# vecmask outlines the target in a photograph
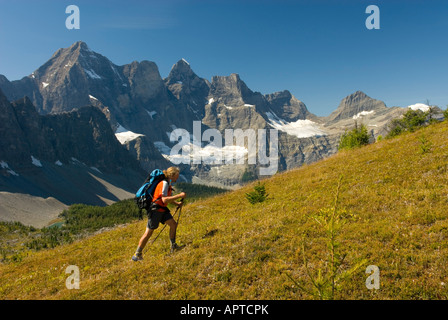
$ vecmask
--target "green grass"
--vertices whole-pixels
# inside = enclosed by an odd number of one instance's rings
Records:
[[[132,263],[130,259],[145,228],[147,222],[137,220],[102,233],[51,249],[31,253],[18,262],[0,265],[0,298],[5,299],[311,299],[320,298],[312,281],[336,280],[331,295],[325,294],[322,298],[345,299],[448,299],[448,288],[448,125],[446,121],[354,150],[343,151],[327,159],[262,180],[269,196],[264,202],[251,205],[244,196],[252,190],[257,182],[249,184],[238,190],[184,205],[176,242],[186,247],[170,255],[167,229],[145,253],[142,263]],[[342,213],[341,217],[353,217],[344,222],[343,227],[334,229],[333,248],[329,243],[329,229],[315,218],[328,219],[331,212]],[[65,270],[71,264],[80,268],[80,290],[68,290],[65,286]],[[366,289],[366,265],[377,265],[380,270],[380,289]],[[337,211],[334,211],[336,190],[338,190]],[[425,151],[421,151],[423,134]]]

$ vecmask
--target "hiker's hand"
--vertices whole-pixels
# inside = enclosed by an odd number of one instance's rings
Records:
[[[182,199],[186,198],[186,194],[187,193],[183,192],[179,194],[181,198],[184,198]]]
[[[179,208],[183,206],[183,202],[176,202],[175,204],[176,204],[178,208],[179,206]]]

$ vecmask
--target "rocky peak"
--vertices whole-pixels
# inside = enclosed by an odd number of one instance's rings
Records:
[[[288,121],[294,121],[301,120],[316,117],[310,113],[304,103],[293,96],[290,91],[286,90],[270,94],[264,95],[269,103],[270,109],[275,112],[277,116]]]
[[[371,98],[364,93],[365,92],[360,91],[356,91],[356,92],[349,95],[342,100],[341,104],[350,105],[348,106],[352,105],[357,104],[366,99],[370,99]]]
[[[357,91],[354,93],[349,95],[343,99],[338,107],[327,119],[330,122],[351,118],[356,115],[363,111],[377,111],[387,109],[386,105],[382,101],[373,99],[361,91]]]
[[[240,78],[239,74],[233,73],[229,76],[214,76],[212,79],[210,94],[214,97],[220,97],[221,102],[229,106],[236,107],[242,106],[246,103],[252,103],[251,98],[255,95]]]
[[[173,66],[168,76],[164,81],[169,91],[178,99],[180,103],[184,104],[189,111],[190,109],[197,119],[195,120],[200,120],[204,115],[204,109],[210,89],[210,83],[206,80],[197,76],[191,68],[190,64],[185,59],[181,59],[175,64]]]
[[[77,50],[82,50],[86,51],[86,50],[90,51],[89,47],[88,46],[85,42],[81,41],[78,41],[73,44],[73,45],[69,47],[69,49],[73,48]]]
[[[168,77],[167,76],[168,84],[171,84],[180,81],[184,81],[194,77],[197,77],[195,73],[192,70],[189,64],[185,59],[181,59],[175,64],[173,66]]]
[[[165,87],[157,66],[154,62],[144,60],[140,62],[134,61],[130,64],[123,66],[123,75],[127,78],[130,85],[130,98],[138,100],[138,103],[147,104],[156,99],[160,101],[166,101],[166,92]]]

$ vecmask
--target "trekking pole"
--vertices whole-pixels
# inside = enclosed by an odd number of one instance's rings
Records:
[[[163,231],[165,229],[166,225],[166,223],[160,232],[159,232],[152,242],[148,245],[146,247],[144,251],[146,251],[157,239]],[[180,207],[177,207],[175,212],[173,216],[173,219],[179,210],[180,208],[180,212],[178,217],[177,224],[178,224],[180,217],[181,211],[181,207],[183,206],[178,206]],[[183,202],[184,199],[183,198],[179,201]]]
[[[166,225],[166,223],[162,229],[150,244],[148,247],[153,244],[163,231],[165,229]],[[177,213],[179,209],[179,207],[178,207],[175,212],[173,216],[174,217]]]
[[[180,208],[179,214],[177,222],[177,226],[179,223],[180,217],[181,215],[183,203],[184,198],[181,198],[180,202],[182,203],[180,207],[178,207],[178,209]]]

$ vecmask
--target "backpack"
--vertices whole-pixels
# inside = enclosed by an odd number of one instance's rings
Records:
[[[147,213],[149,210],[149,208],[153,200],[154,193],[157,186],[159,182],[166,179],[166,178],[162,170],[156,169],[150,173],[145,182],[139,189],[136,193],[134,200],[140,210],[139,215],[140,219],[142,219],[142,214],[141,216],[142,209],[146,209]]]

